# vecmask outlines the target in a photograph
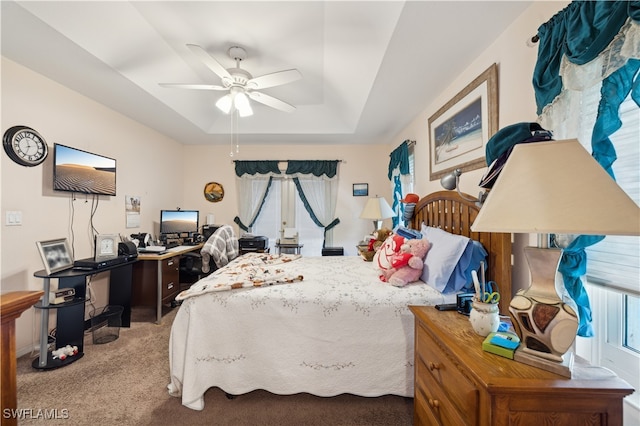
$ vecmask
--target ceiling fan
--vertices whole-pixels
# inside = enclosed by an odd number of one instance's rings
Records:
[[[235,68],[225,68],[201,47],[193,44],[187,44],[188,48],[212,71],[221,78],[222,85],[200,84],[182,84],[160,83],[160,86],[165,87],[201,90],[229,91],[215,103],[217,107],[226,113],[231,112],[233,106],[242,118],[254,114],[248,98],[281,111],[290,112],[295,111],[295,107],[279,99],[258,91],[262,89],[286,84],[302,78],[301,74],[296,68],[268,74],[254,78],[248,71],[240,68],[240,62],[246,59],[247,55],[244,48],[236,46],[229,48],[228,54],[236,63]]]

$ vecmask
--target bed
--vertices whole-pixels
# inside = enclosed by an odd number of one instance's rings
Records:
[[[422,281],[396,288],[381,281],[371,262],[364,262],[359,256],[342,256],[274,258],[272,267],[282,274],[264,281],[259,287],[243,286],[241,278],[232,289],[224,277],[225,272],[230,275],[240,263],[251,264],[258,254],[242,256],[195,284],[192,294],[185,294],[172,326],[169,351],[171,381],[168,388],[170,394],[180,398],[184,406],[196,410],[204,409],[204,394],[210,387],[217,387],[231,395],[240,395],[258,389],[284,395],[304,392],[319,396],[333,396],[345,393],[371,397],[389,394],[413,397],[414,321],[408,305],[433,305],[455,301],[455,294],[443,294]],[[488,253],[487,279],[500,283],[502,312],[506,312],[511,293],[511,242],[509,234],[471,233],[470,226],[479,208],[451,191],[440,191],[424,197],[416,205],[411,227],[419,230],[424,224],[479,241]]]

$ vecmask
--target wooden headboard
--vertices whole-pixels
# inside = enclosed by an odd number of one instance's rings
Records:
[[[428,195],[421,199],[416,205],[411,223],[413,229],[420,230],[422,223],[428,226],[437,227],[453,234],[462,235],[480,242],[488,253],[488,266],[486,272],[487,281],[495,281],[498,285],[501,294],[500,309],[501,314],[507,315],[512,295],[511,268],[511,234],[501,233],[473,232],[470,228],[479,211],[479,207],[474,202],[463,199],[456,191],[439,191]],[[474,197],[465,194],[469,199]]]

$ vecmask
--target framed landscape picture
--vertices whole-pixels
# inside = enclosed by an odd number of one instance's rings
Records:
[[[353,185],[353,196],[368,196],[368,183],[356,183],[354,184]]]
[[[479,76],[429,118],[430,180],[436,180],[456,169],[467,171],[485,167],[485,151],[488,140],[498,129],[498,64],[494,64]]]

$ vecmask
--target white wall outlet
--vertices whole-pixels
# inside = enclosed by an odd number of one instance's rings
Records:
[[[6,225],[9,226],[21,226],[22,224],[22,212],[20,211],[6,211]]]

